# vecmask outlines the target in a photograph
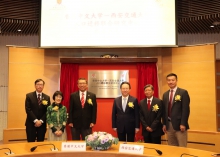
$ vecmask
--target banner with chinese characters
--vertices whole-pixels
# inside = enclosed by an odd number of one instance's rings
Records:
[[[113,98],[117,97],[121,95],[120,86],[121,83],[125,81],[128,81],[129,83],[129,71],[127,70],[89,70],[88,73],[88,90],[96,95],[97,98]]]

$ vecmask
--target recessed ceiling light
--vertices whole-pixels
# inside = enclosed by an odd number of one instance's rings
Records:
[[[19,32],[21,32],[21,29],[16,30]]]

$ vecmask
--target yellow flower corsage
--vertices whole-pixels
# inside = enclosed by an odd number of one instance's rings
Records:
[[[158,105],[156,104],[152,107],[152,111],[157,112],[159,109]]]
[[[92,101],[93,100],[89,99],[87,100],[88,104],[93,105]]]
[[[181,101],[181,96],[180,95],[176,95],[175,97],[175,101]]]
[[[40,102],[44,105],[47,105],[48,103],[48,101],[46,100],[42,100],[42,102]]]
[[[130,108],[134,108],[134,106],[133,102],[129,102],[128,105]]]
[[[58,111],[59,107],[58,106],[54,106],[53,109],[54,111]]]

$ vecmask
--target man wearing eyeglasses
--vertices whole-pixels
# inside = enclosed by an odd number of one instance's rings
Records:
[[[25,108],[27,116],[25,124],[26,128],[26,134],[28,143],[29,142],[35,142],[37,139],[37,142],[44,141],[46,130],[46,114],[47,108],[50,104],[50,97],[44,93],[42,92],[44,87],[45,83],[42,79],[37,79],[35,82],[35,88],[36,90],[27,94],[26,93]]]

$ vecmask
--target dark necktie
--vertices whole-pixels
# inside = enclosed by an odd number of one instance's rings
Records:
[[[150,111],[151,105],[151,100],[148,100],[147,107],[148,107],[148,111]]]
[[[41,96],[40,98],[41,95],[39,93],[37,98],[38,100],[38,104],[41,105]]]
[[[168,108],[168,117],[172,116],[171,115],[171,110],[172,104],[173,94],[173,90],[171,90],[170,93],[169,103]]]
[[[85,101],[84,98],[84,93],[82,91],[81,102],[82,108],[84,108]]]

